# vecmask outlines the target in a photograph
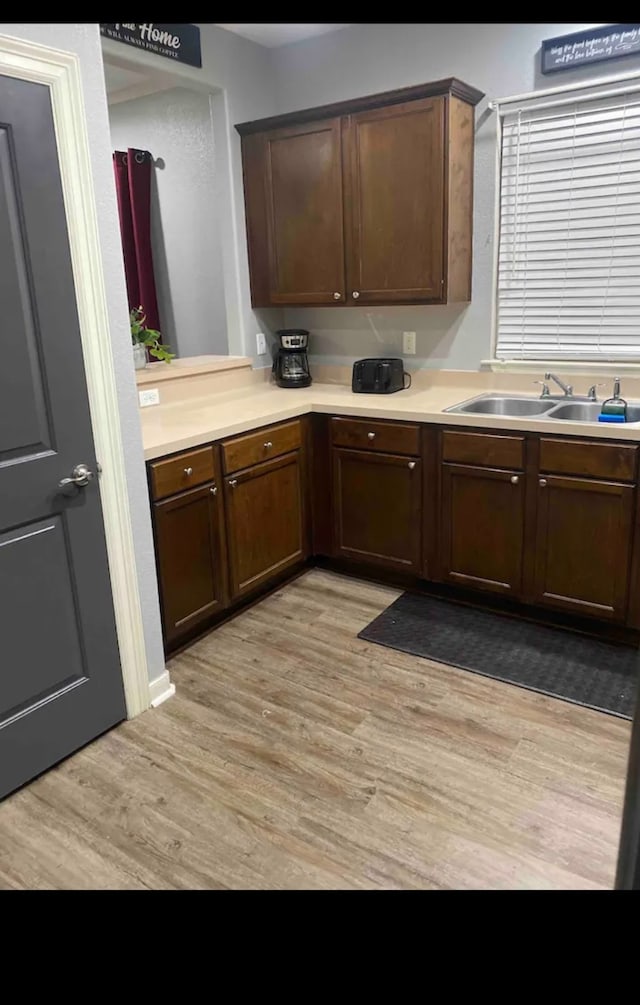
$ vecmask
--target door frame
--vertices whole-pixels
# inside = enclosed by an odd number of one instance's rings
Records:
[[[115,617],[128,719],[149,708],[151,699],[126,476],[111,340],[108,336],[110,327],[103,272],[79,59],[77,55],[0,33],[0,74],[49,86],[67,224],[93,435],[100,468],[99,483]]]

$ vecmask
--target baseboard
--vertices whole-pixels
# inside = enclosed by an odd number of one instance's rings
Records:
[[[149,684],[149,689],[150,703],[151,707],[156,708],[164,702],[175,695],[175,685],[171,683],[168,671],[165,669],[162,675]]]

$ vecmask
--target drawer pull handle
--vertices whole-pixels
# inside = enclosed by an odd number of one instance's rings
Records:
[[[519,483],[519,476],[516,475],[512,475],[510,479],[511,483],[515,485]]]
[[[368,431],[367,436],[369,440],[373,440],[375,437],[375,432],[369,432]]]
[[[547,486],[547,480],[545,479],[540,479],[539,481],[539,485],[540,487],[544,487]]]
[[[231,488],[235,488],[237,484],[237,480],[235,479],[233,479],[228,481],[228,483]]]
[[[333,296],[334,300],[338,301],[339,300],[341,299],[341,294],[338,292],[334,292]]]
[[[213,496],[217,495],[217,488],[218,487],[214,486],[210,488],[210,492]]]
[[[184,474],[188,477],[190,477],[193,473],[193,468],[189,466],[184,469]]]
[[[408,468],[411,470],[415,469],[416,465],[416,463],[415,461],[412,461],[408,462]]]
[[[273,445],[272,441],[266,441],[264,444],[264,448],[267,449],[269,449],[273,447]]]
[[[353,291],[352,294],[352,298],[355,299],[359,299],[360,295],[361,294],[357,291]]]

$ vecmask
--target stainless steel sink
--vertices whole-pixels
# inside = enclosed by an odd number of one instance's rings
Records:
[[[452,413],[486,414],[519,417],[520,416],[530,416],[542,414],[548,411],[559,403],[555,400],[545,400],[541,398],[491,395],[481,395],[481,396],[445,409],[445,412]]]
[[[603,404],[599,402],[571,402],[558,404],[549,413],[548,417],[552,419],[567,420],[587,422],[597,422]],[[640,421],[640,405],[627,404],[626,423],[634,423]]]
[[[481,395],[449,407],[443,412],[461,414],[492,415],[508,417],[537,417],[546,421],[551,420],[597,423],[603,403],[589,400],[568,400],[556,397],[544,398],[496,394],[490,393]],[[628,403],[626,423],[640,423],[640,403]]]

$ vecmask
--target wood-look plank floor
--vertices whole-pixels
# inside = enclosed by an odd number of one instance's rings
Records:
[[[169,663],[178,696],[157,709],[121,725],[0,804],[0,888],[250,888],[255,889],[454,888],[610,888],[613,884],[630,727],[626,721],[361,641],[355,634],[396,597],[398,592],[314,569],[202,640]]]

